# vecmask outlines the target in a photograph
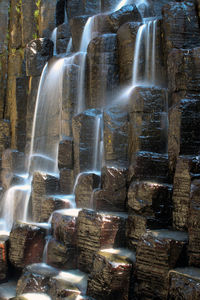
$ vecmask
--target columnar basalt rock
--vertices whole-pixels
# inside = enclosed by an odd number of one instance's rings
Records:
[[[82,271],[89,272],[95,254],[99,249],[107,247],[122,246],[124,245],[124,233],[125,227],[126,215],[119,215],[112,213],[106,213],[96,212],[92,210],[88,210],[84,209],[79,213],[77,227],[77,240],[78,252],[78,266]]]
[[[146,297],[150,298],[158,297],[162,299],[167,299],[168,293],[169,282],[167,277],[169,270],[177,266],[179,263],[184,264],[184,259],[186,259],[185,253],[188,240],[187,233],[180,233],[172,231],[164,230],[159,231],[150,231],[145,235],[141,239],[138,244],[136,254],[136,275],[137,285],[135,290],[137,297]],[[185,260],[185,264],[188,262]]]
[[[89,296],[90,295],[95,297],[95,299],[102,299],[102,297],[105,299],[128,299],[129,295],[130,288],[130,284],[132,273],[132,268],[135,262],[135,257],[133,252],[132,257],[130,253],[124,253],[127,255],[129,254],[132,259],[123,256],[123,250],[107,249],[98,252],[95,256],[93,264],[92,271],[89,277],[87,292]]]
[[[59,25],[57,28],[56,48],[56,50],[57,54],[66,53],[66,51],[70,38],[71,34],[70,29],[70,27],[68,23],[66,23]]]
[[[67,209],[71,208],[72,204],[71,204],[70,200],[66,199],[61,196],[62,197],[56,196],[46,196],[46,198],[44,198],[41,204],[41,216],[40,221],[43,222],[47,222],[55,210],[63,209]]]
[[[39,225],[35,225],[19,222],[14,225],[11,232],[9,242],[10,242],[9,253],[9,259],[13,266],[20,269],[24,268],[28,264],[41,262],[42,258],[42,254],[44,249],[45,242],[46,228]]]
[[[115,164],[122,165],[127,165],[128,157],[128,145],[127,141],[128,133],[128,114],[126,106],[119,106],[115,105],[112,107],[104,110],[103,115],[103,125],[104,131],[103,135],[104,149],[104,160],[106,165]]]
[[[105,105],[109,103],[108,98],[112,97],[113,93],[115,93],[117,87],[119,83],[118,64],[117,41],[116,34],[105,34],[97,37],[92,40],[89,45],[87,54],[88,62],[88,86],[89,100],[87,104],[89,108],[100,108]]]
[[[19,278],[16,291],[17,295],[20,295],[24,293],[48,293],[50,286],[50,278],[54,276],[58,275],[59,271],[56,269],[52,267],[46,265],[40,264],[34,264],[27,266],[24,268],[22,276]]]
[[[21,16],[22,36],[22,47],[25,47],[27,43],[29,43],[36,35],[37,37],[37,20],[39,16],[39,7],[37,7],[37,4],[35,0],[22,0],[20,10],[21,8]]]
[[[32,194],[32,212],[34,221],[40,222],[40,221],[42,217],[42,202],[45,201],[47,195],[52,195],[57,193],[59,185],[58,184],[58,178],[54,177],[54,176],[43,173],[37,172],[35,172],[33,176],[32,187],[33,187]]]
[[[7,279],[8,271],[8,236],[1,236],[0,241],[0,282],[5,281]]]
[[[83,33],[84,27],[89,17],[88,15],[82,15],[78,14],[80,15],[74,17],[71,19],[70,20],[70,26],[72,38],[73,48],[75,52],[79,51],[80,49],[82,33]]]
[[[168,119],[167,112],[168,114],[167,90],[155,87],[151,88],[140,87],[136,87],[133,91],[130,96],[129,109],[129,160],[132,161],[132,156],[138,151],[147,151],[159,153],[167,153],[167,133]]]
[[[1,156],[2,154],[5,149],[9,148],[11,144],[10,135],[11,130],[10,125],[10,121],[2,119],[1,121],[0,119],[0,152]]]
[[[39,36],[41,37],[45,37],[50,38],[53,30],[56,26],[55,14],[56,8],[56,0],[42,0],[40,1],[39,14]]]
[[[184,299],[188,299],[190,298],[196,300],[200,297],[200,286],[199,288],[200,276],[199,269],[195,268],[190,268],[186,267],[188,268],[178,268],[169,272],[170,289],[169,290],[169,300],[181,298]],[[189,292],[190,290],[189,295],[188,294],[188,290]]]
[[[98,188],[99,188],[100,184],[100,176],[96,174],[91,172],[92,173],[83,173],[79,174],[77,179],[76,182],[75,189],[74,189],[76,205],[79,208],[93,208],[93,191]]]
[[[172,196],[173,202],[173,227],[178,230],[187,230],[190,213],[190,201],[191,203],[190,197],[191,183],[199,173],[199,166],[200,162],[198,157],[184,156],[180,156],[177,161],[173,184],[173,198]]]

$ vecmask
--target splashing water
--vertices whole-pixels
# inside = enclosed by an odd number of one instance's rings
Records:
[[[57,54],[57,47],[56,49],[57,45],[56,41],[57,39],[57,28],[58,27],[54,28],[53,33],[52,31],[51,39],[54,44],[53,53],[54,56],[58,55]]]

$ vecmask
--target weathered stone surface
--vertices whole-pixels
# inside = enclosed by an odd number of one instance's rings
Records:
[[[92,0],[87,0],[81,1],[76,0],[72,1],[67,1],[67,11],[69,19],[73,18],[77,16],[84,15],[94,15],[100,13],[101,9],[101,1],[96,0],[90,1]]]
[[[2,156],[3,151],[8,148],[10,147],[10,122],[7,120],[0,120],[0,153]]]
[[[83,209],[79,214],[78,218],[77,229],[77,235],[78,257],[78,265],[81,270],[88,272],[90,271],[90,267],[92,263],[95,254],[100,248],[105,247],[123,246],[124,242],[124,235],[126,215],[119,215],[112,213],[113,214],[97,212],[90,210]]]
[[[113,211],[125,211],[126,204],[127,184],[127,170],[126,168],[118,167],[111,167],[105,166],[102,170],[102,178],[101,189],[97,189],[94,193],[93,196],[94,208],[98,210]]]
[[[196,300],[199,299],[200,295],[200,276],[199,269],[195,268],[178,268],[169,272],[169,283],[170,281],[169,298],[167,298],[171,300],[174,299],[192,299]]]
[[[109,164],[117,161],[118,164],[125,164],[128,160],[128,145],[127,141],[128,133],[128,115],[127,108],[122,106],[118,105],[105,110],[104,109],[103,116],[104,139],[104,157],[105,163],[109,165]]]
[[[72,136],[72,118],[76,112],[77,96],[78,91],[77,90],[77,84],[79,76],[79,70],[80,70],[79,66],[75,64],[75,61],[71,62],[73,63],[67,65],[63,78],[63,89],[62,110],[62,134],[68,136]]]
[[[18,174],[22,173],[24,171],[24,167],[25,159],[24,153],[20,152],[16,150],[8,149],[7,149],[3,152],[2,157],[2,164],[1,177],[2,187],[5,189],[7,189],[10,185],[13,180],[14,176],[14,174],[12,173]]]
[[[154,298],[167,299],[168,294],[168,290],[169,284],[167,276],[170,269],[178,266],[179,262],[183,265],[186,259],[185,248],[187,244],[188,239],[186,233],[182,233],[165,230],[161,230],[157,231],[150,231],[145,235],[141,239],[138,244],[137,248],[136,257],[136,269],[137,285],[135,290],[137,297]]]
[[[8,271],[8,257],[7,259],[8,253],[8,236],[0,236],[0,282],[1,282],[7,279]]]
[[[198,153],[200,145],[200,131],[199,116],[200,102],[198,98],[189,99],[180,97],[183,96],[180,94],[176,99],[177,103],[172,106],[169,111],[169,120],[168,143],[168,149],[170,165],[170,169],[173,170],[175,167],[176,162],[179,155],[195,155]]]
[[[39,25],[39,36],[41,37],[45,37],[50,38],[53,30],[56,26],[55,11],[56,13],[56,0],[41,0],[40,3]]]
[[[41,262],[45,241],[45,237],[46,231],[44,227],[33,225],[27,223],[17,222],[13,227],[10,234],[10,238],[9,259],[14,266],[18,268],[22,268],[28,264]]]
[[[169,225],[171,224],[172,216],[172,186],[164,184],[153,183],[146,181],[136,181],[131,183],[129,187],[128,194],[128,205],[135,213],[140,214],[144,216],[151,216],[164,224]]]
[[[142,20],[141,16],[135,4],[130,4],[132,5],[127,5],[122,7],[121,9],[114,12],[109,13],[101,14],[95,17],[95,20],[97,24],[98,32],[101,33],[116,33],[120,26],[128,22],[141,22]]]
[[[41,39],[34,40],[27,44],[25,51],[26,65],[26,75],[29,76],[40,76],[41,73],[46,62],[52,57],[53,53],[53,42],[50,40],[46,38],[39,38]]]
[[[65,245],[59,241],[58,241],[53,238],[50,238],[48,242],[46,258],[47,262],[47,264],[54,267],[59,268],[63,270],[67,270],[76,269],[77,261],[77,251],[75,247],[70,245]]]
[[[169,86],[170,90],[174,92],[184,90],[199,91],[200,87],[200,74],[199,76],[200,70],[200,54],[199,56],[200,51],[200,47],[195,47],[197,48],[189,49],[173,49],[170,53],[168,59],[168,68]]]
[[[129,169],[129,180],[137,180],[135,179],[142,180],[146,180],[155,181],[158,183],[169,183],[170,179],[168,165],[168,156],[165,154],[159,154],[154,152],[150,152],[140,151],[134,154],[133,158],[132,163]]]
[[[134,253],[132,254],[133,260],[126,256],[126,251],[120,250],[111,249],[107,250],[106,249],[100,251],[95,255],[93,264],[92,271],[89,277],[87,291],[88,295],[94,296],[96,300],[97,299],[117,299],[121,300],[124,299],[128,299],[129,295],[129,291],[130,279],[132,271],[132,266],[135,262],[135,258]]]
[[[132,79],[133,67],[133,56],[137,32],[139,27],[142,24],[139,22],[128,22],[121,26],[117,32],[118,47],[119,59],[119,67],[120,83],[123,84],[127,84],[131,83]]]
[[[11,48],[15,48],[16,49],[21,47],[22,45],[22,36],[21,19],[20,21],[21,15],[21,8],[20,4],[18,0],[11,0],[10,5],[10,19],[9,32],[10,30],[9,44]],[[4,29],[6,30],[5,32],[8,30]],[[7,8],[8,10],[8,7]]]
[[[75,190],[75,199],[77,207],[84,208],[93,208],[93,203],[92,205],[93,198],[92,200],[93,192],[93,191],[99,187],[100,185],[100,176],[94,173],[82,173],[78,175],[78,177],[76,181]]]
[[[73,165],[73,140],[70,138],[65,137],[60,141],[59,145],[58,156],[58,164],[59,168],[67,168],[72,169]]]
[[[163,26],[165,45],[165,53],[168,54],[172,48],[186,48],[186,49],[195,47],[200,44],[200,38],[199,34],[200,32],[198,22],[198,18],[196,13],[194,1],[182,2],[172,2],[165,6],[162,13],[163,17]]]
[[[178,230],[186,230],[188,227],[189,210],[190,204],[190,194],[191,182],[199,173],[199,166],[200,162],[198,157],[180,156],[177,162],[173,185],[173,198],[172,196],[173,204],[173,226]]]
[[[95,155],[94,151],[96,127],[96,119],[99,115],[99,111],[94,109],[89,109],[91,110],[87,110],[80,114],[74,117],[72,121],[72,125],[74,145],[74,159],[75,165],[74,169],[75,173],[75,176],[82,172],[93,170],[94,166],[93,160]]]
[[[159,153],[167,153],[167,131],[168,127],[167,102],[167,93],[165,89],[155,87],[151,88],[136,87],[133,91],[130,96],[129,105],[129,159],[131,162],[133,154],[134,156],[136,151],[147,151]]]
[[[16,288],[17,295],[20,295],[24,293],[47,293],[49,290],[50,285],[49,281],[50,277],[52,277],[58,275],[59,271],[56,269],[47,265],[43,264],[33,264],[26,267],[25,268],[22,275],[18,281],[17,286],[17,290]]]
[[[63,23],[57,27],[57,35],[56,46],[57,54],[64,53],[66,53],[66,51],[69,41],[71,35],[70,28],[69,24],[67,23]]]
[[[117,41],[116,34],[104,34],[93,39],[89,44],[87,57],[88,59],[88,68],[89,76],[88,80],[89,96],[88,107],[93,108],[100,108],[108,103],[108,98],[107,93],[109,93],[109,97],[112,97],[119,83],[118,64]]]
[[[194,180],[193,182],[192,180],[190,199],[190,207],[188,223],[189,243],[189,264],[192,265],[199,267],[200,265],[200,242],[199,235],[200,227],[199,218],[200,214],[199,211],[200,203],[199,199],[200,195],[200,181],[198,180]]]
[[[59,184],[60,193],[63,194],[67,195],[72,194],[74,185],[74,171],[70,169],[65,168],[61,168],[63,169],[60,169],[60,173]]]
[[[22,34],[22,46],[25,47],[27,43],[34,39],[34,36],[37,35],[37,17],[35,16],[39,15],[39,9],[36,4],[36,1],[32,0],[22,0],[21,5],[21,14]]]
[[[54,177],[54,176],[43,173],[37,172],[35,172],[33,176],[32,187],[32,209],[33,217],[34,221],[40,222],[42,216],[41,212],[42,208],[42,202],[46,199],[46,195],[50,195],[55,194],[58,192],[58,178]]]
[[[62,272],[58,275],[54,277],[50,280],[51,287],[50,290],[50,294],[53,300],[54,299],[62,299],[66,297],[68,299],[75,299],[80,297],[80,299],[85,299],[84,295],[83,298],[82,297],[80,293],[85,294],[87,287],[87,275],[84,273],[78,270],[74,270],[66,272]],[[89,298],[86,298],[87,299],[89,300]]]
[[[53,236],[56,240],[61,242],[65,244],[63,245],[70,246],[68,245],[73,246],[75,247],[77,242],[77,219],[80,209],[67,209],[69,210],[65,210],[58,212],[54,212],[52,216],[52,220],[51,222],[52,226]]]
[[[75,52],[79,51],[80,47],[81,39],[84,28],[85,25],[89,16],[88,16],[79,15],[71,19],[70,20],[70,26],[72,37],[73,44],[73,48]],[[75,2],[74,0],[73,2]]]
[[[72,206],[72,202],[71,204],[70,199],[65,198],[61,196],[46,196],[46,198],[44,198],[41,204],[41,217],[40,221],[43,222],[47,222],[49,219],[51,215],[55,210],[71,208]]]

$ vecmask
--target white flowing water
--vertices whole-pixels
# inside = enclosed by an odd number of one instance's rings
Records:
[[[53,31],[51,37],[52,42],[54,43],[53,54],[55,57],[57,54],[57,48],[56,50],[57,44],[56,42],[57,38],[57,26]]]
[[[66,55],[69,55],[72,51],[72,38],[70,38],[68,44],[66,52]]]
[[[93,171],[98,172],[100,172],[101,168],[102,156],[101,158],[102,151],[101,147],[102,147],[101,133],[102,131],[102,115],[98,115],[96,118],[96,120],[94,130],[94,138],[93,155]]]

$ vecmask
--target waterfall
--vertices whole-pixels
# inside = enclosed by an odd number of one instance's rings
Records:
[[[94,130],[94,143],[93,150],[94,148],[93,155],[93,169],[95,172],[99,172],[101,171],[102,153],[102,138],[101,140],[102,134],[101,135],[102,129],[102,115],[98,115],[96,118],[96,120]]]
[[[156,80],[156,30],[157,20],[150,18],[147,19],[144,19],[144,24],[141,25],[138,30],[136,37],[135,47],[133,61],[133,62],[132,85],[135,86],[143,84],[147,85],[154,85]],[[141,66],[141,59],[143,56],[143,46],[144,48],[144,61],[143,65],[145,70],[141,72],[140,68]]]
[[[67,46],[66,55],[69,55],[71,53],[72,49],[72,38],[70,37],[69,41]]]
[[[54,47],[53,54],[55,57],[57,54],[57,48],[56,50],[57,44],[56,42],[57,38],[57,26],[53,31],[51,37],[52,42],[54,43]]]

